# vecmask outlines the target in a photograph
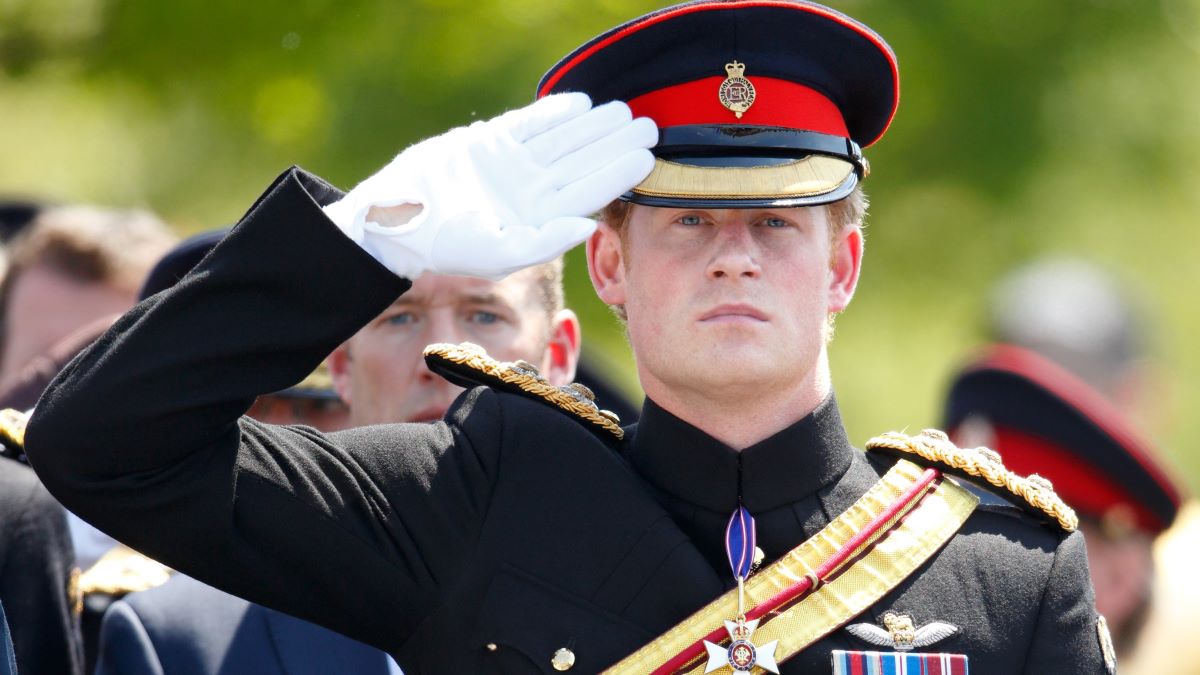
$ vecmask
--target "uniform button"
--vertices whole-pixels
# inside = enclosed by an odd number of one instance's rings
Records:
[[[551,661],[553,668],[558,671],[566,671],[573,667],[576,658],[574,653],[570,650],[566,648],[560,648],[555,653]]]
[[[485,648],[489,651],[497,651],[498,647],[496,643],[488,643]]]

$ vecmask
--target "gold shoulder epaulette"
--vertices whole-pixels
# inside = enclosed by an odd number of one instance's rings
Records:
[[[123,545],[118,545],[108,551],[87,570],[80,575],[78,585],[80,595],[99,593],[118,596],[159,586],[168,580],[172,570],[148,557]]]
[[[866,448],[870,451],[889,451],[900,454],[911,460],[915,459],[963,475],[982,479],[993,486],[1003,489],[1022,499],[1034,510],[1048,516],[1068,532],[1073,532],[1078,526],[1078,519],[1074,511],[1056,494],[1050,481],[1035,474],[1025,477],[1012,472],[1004,466],[999,453],[984,447],[972,448],[959,448],[952,443],[944,432],[928,429],[913,437],[897,432],[889,432],[868,441]]]
[[[573,383],[560,387],[550,384],[532,364],[524,361],[500,362],[487,355],[483,348],[471,343],[452,344],[438,343],[427,346],[424,351],[425,360],[432,370],[458,384],[482,385],[523,394],[544,401],[585,421],[621,439],[623,434],[618,416],[611,411],[600,409],[591,390],[582,384]]]
[[[24,436],[29,415],[23,411],[7,408],[0,411],[0,442],[18,451],[23,451],[24,445]]]

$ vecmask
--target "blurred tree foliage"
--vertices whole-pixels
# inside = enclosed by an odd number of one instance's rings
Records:
[[[867,22],[888,38],[901,60],[902,106],[888,136],[868,152],[875,172],[867,184],[873,199],[865,272],[855,304],[840,320],[833,350],[835,382],[854,441],[885,429],[936,425],[946,378],[983,336],[983,299],[994,281],[1023,260],[1049,253],[1072,253],[1106,265],[1149,306],[1157,378],[1139,422],[1160,439],[1193,484],[1200,475],[1200,418],[1186,412],[1200,407],[1200,316],[1191,292],[1200,286],[1195,223],[1200,209],[1196,155],[1200,147],[1200,0],[1015,0],[1003,2],[843,0],[833,5]],[[528,101],[542,72],[583,39],[661,4],[645,0],[262,0],[250,3],[227,0],[0,0],[0,193],[151,206],[188,232],[231,223],[282,168],[297,163],[347,187],[415,140]],[[619,330],[592,295],[577,251],[571,256],[569,298],[584,316],[589,343],[618,364],[629,359]],[[631,366],[625,368],[627,383],[636,387]]]

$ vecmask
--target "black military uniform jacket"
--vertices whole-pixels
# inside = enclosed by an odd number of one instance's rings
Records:
[[[815,533],[877,480],[880,470],[848,444],[832,399],[803,421],[738,454],[651,403],[622,445],[608,443],[577,420],[537,401],[480,387],[464,393],[440,424],[373,426],[325,435],[308,428],[267,426],[242,416],[256,395],[290,386],[409,287],[337,231],[318,208],[340,193],[294,169],[278,180],[215,251],[175,288],[144,301],[63,371],[42,399],[26,433],[27,452],[48,486],[71,509],[151,556],[221,589],[329,627],[391,652],[407,673],[551,672],[551,657],[563,646],[576,653],[574,672],[594,672],[627,655],[728,588],[729,574],[719,543],[739,490],[758,521],[760,544],[771,559]],[[910,613],[918,624],[944,620],[962,629],[936,649],[969,654],[971,673],[1103,673],[1082,538],[1066,535],[1017,512],[982,508],[938,555],[858,621],[875,621],[888,609]],[[844,631],[837,631],[783,665],[784,672],[829,672],[831,648],[868,649]]]
[[[78,599],[72,591],[75,577],[78,573],[64,510],[43,487],[32,470],[16,460],[0,456],[0,599],[7,615],[19,671],[23,673],[68,674],[80,673],[83,669],[83,656],[78,620],[73,606]]]

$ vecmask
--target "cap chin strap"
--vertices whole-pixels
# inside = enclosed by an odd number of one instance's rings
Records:
[[[824,155],[844,160],[852,164],[860,178],[869,173],[869,167],[858,144],[848,138],[819,132],[779,127],[743,125],[686,125],[660,129],[658,143],[653,150],[656,157],[681,164],[722,167],[737,166],[758,166],[790,162],[811,155]]]

